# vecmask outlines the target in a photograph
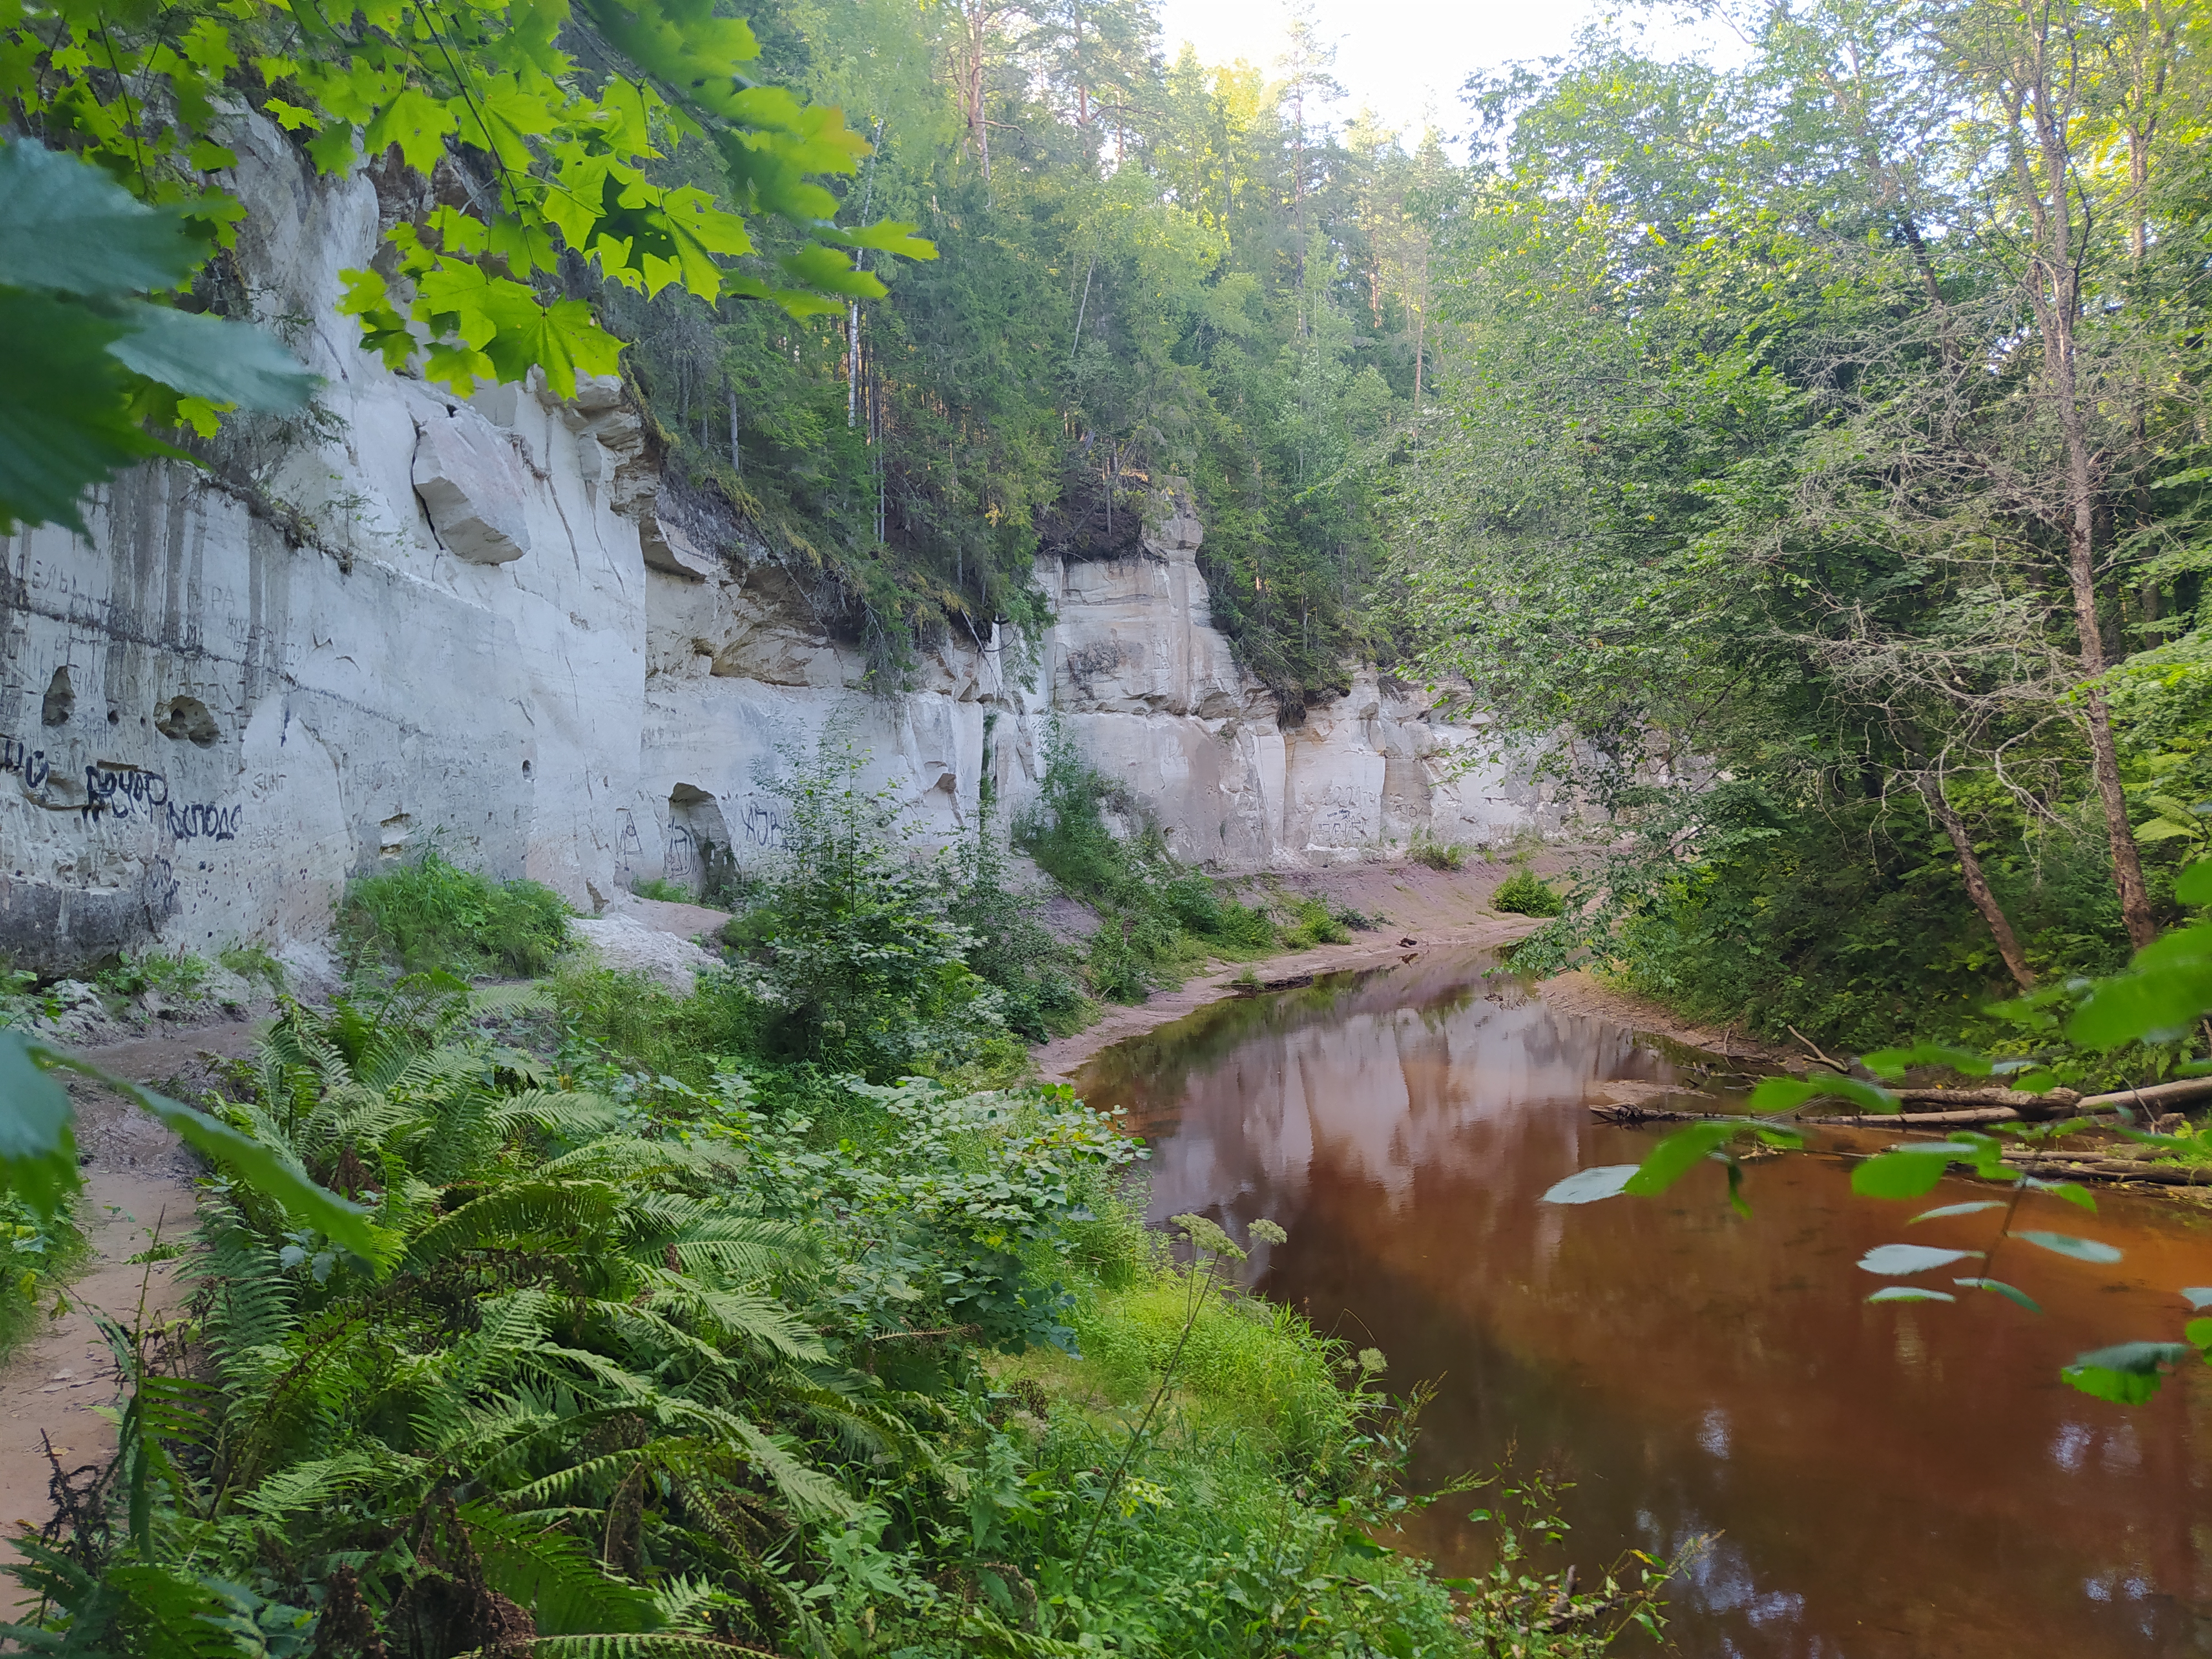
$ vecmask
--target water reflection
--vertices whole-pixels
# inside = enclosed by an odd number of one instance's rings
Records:
[[[2057,1204],[2037,1224],[2095,1235],[2128,1252],[2119,1268],[2094,1267],[2007,1243],[1987,1270],[2026,1287],[2046,1309],[2040,1320],[1984,1296],[1948,1305],[1864,1304],[1863,1250],[1899,1237],[1912,1207],[1853,1199],[1840,1160],[1790,1157],[1750,1170],[1751,1218],[1729,1212],[1718,1169],[1696,1170],[1664,1199],[1559,1208],[1536,1199],[1574,1169],[1637,1159],[1650,1134],[1599,1124],[1582,1107],[1603,1081],[1668,1077],[1668,1063],[1620,1029],[1483,982],[1473,959],[1440,962],[1218,1006],[1100,1057],[1082,1091],[1153,1138],[1153,1213],[1210,1212],[1237,1231],[1263,1214],[1289,1228],[1290,1243],[1255,1255],[1260,1288],[1303,1306],[1322,1328],[1385,1349],[1395,1382],[1443,1378],[1424,1444],[1426,1476],[1516,1455],[1569,1468],[1579,1483],[1568,1507],[1584,1573],[1631,1546],[1663,1553],[1702,1534],[1721,1534],[1678,1589],[1675,1635],[1684,1652],[1793,1659],[1921,1656],[2212,1654],[2212,1506],[2206,1504],[2208,1373],[2195,1367],[2146,1407],[2115,1407],[2065,1389],[2054,1373],[2074,1352],[2114,1340],[2171,1336],[2185,1310],[2170,1287],[2212,1282],[2212,1237],[2203,1214],[2106,1194],[2094,1218]],[[1456,1571],[1473,1568],[1479,1543],[1442,1505],[1417,1542]],[[1922,1224],[1916,1241],[1982,1250],[1996,1233],[1990,1213]]]

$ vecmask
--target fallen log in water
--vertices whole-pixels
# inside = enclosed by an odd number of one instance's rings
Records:
[[[2024,1119],[2061,1116],[2080,1106],[2083,1097],[2075,1091],[2058,1087],[2039,1094],[2012,1089],[1990,1087],[1966,1089],[1907,1088],[1892,1091],[1900,1101],[1912,1104],[1932,1105],[1942,1110],[2006,1108]]]
[[[2078,1101],[2076,1109],[2088,1111],[2153,1106],[2165,1109],[2181,1102],[2212,1098],[2212,1077],[2177,1080],[2087,1097]]]
[[[2028,1153],[2006,1153],[2003,1160],[2007,1167],[2047,1178],[2055,1177],[2122,1181],[2139,1181],[2155,1184],[2212,1188],[2212,1164],[2177,1164],[2104,1158],[2039,1158]]]

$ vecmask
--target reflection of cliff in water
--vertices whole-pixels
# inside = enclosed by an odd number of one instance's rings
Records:
[[[1674,1633],[1684,1653],[1763,1659],[2147,1659],[2212,1650],[2211,1370],[2185,1367],[2148,1405],[2129,1410],[2075,1394],[2056,1375],[2075,1352],[2123,1339],[2174,1335],[2188,1313],[2176,1287],[2212,1283],[2212,1215],[2120,1192],[2100,1191],[2094,1216],[2047,1194],[2025,1197],[2021,1226],[2088,1235],[2125,1252],[2112,1267],[2072,1261],[1999,1235],[1994,1212],[1907,1224],[1918,1209],[1990,1198],[1990,1188],[1955,1179],[1910,1206],[1855,1198],[1847,1163],[1816,1154],[1770,1159],[1745,1170],[1749,1216],[1732,1212],[1718,1168],[1694,1169],[1663,1198],[1563,1207],[1540,1202],[1549,1185],[1577,1169],[1639,1160],[1662,1131],[1603,1124],[1582,1108],[1605,1079],[1665,1076],[1665,1062],[1601,1021],[1554,1013],[1469,956],[1225,1004],[1099,1057],[1082,1090],[1152,1139],[1152,1215],[1208,1212],[1238,1235],[1259,1215],[1285,1224],[1289,1241],[1256,1255],[1254,1283],[1337,1334],[1385,1351],[1393,1389],[1437,1379],[1414,1478],[1434,1481],[1510,1457],[1571,1471],[1569,1552],[1585,1573],[1632,1546],[1664,1555],[1697,1534],[1723,1534],[1676,1587]],[[1992,1254],[1988,1269],[2037,1298],[2039,1316],[1986,1295],[1944,1304],[1869,1304],[1864,1251],[1899,1239]],[[1415,1544],[1455,1573],[1482,1569],[1484,1539],[1448,1504],[1413,1523]]]
[[[1084,1074],[1079,1088],[1094,1106],[1127,1108],[1129,1128],[1152,1139],[1151,1212],[1154,1219],[1194,1211],[1241,1224],[1261,1213],[1294,1227],[1314,1168],[1328,1166],[1333,1186],[1364,1185],[1383,1208],[1404,1209],[1417,1178],[1535,1156],[1546,1168],[1573,1152],[1579,1114],[1528,1112],[1528,1107],[1581,1103],[1601,1080],[1668,1076],[1663,1063],[1622,1029],[1589,1017],[1556,1012],[1508,977],[1483,978],[1488,958],[1455,955],[1395,970],[1330,975],[1307,990],[1221,1002],[1160,1032],[1109,1049]]]

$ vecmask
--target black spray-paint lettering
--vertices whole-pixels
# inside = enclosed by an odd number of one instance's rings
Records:
[[[243,805],[224,807],[210,803],[195,803],[180,805],[172,803],[166,807],[168,830],[173,838],[179,842],[204,838],[222,842],[234,840],[242,823]]]
[[[148,809],[165,806],[169,799],[166,775],[122,763],[97,763],[87,765],[85,771],[87,802],[80,810],[87,823],[94,822],[105,811],[122,819],[130,816],[134,807]]]
[[[44,750],[32,750],[21,741],[12,737],[0,737],[0,772],[19,773],[27,788],[36,789],[43,786],[50,774],[50,765]]]
[[[762,848],[779,847],[782,844],[783,822],[781,811],[777,808],[750,800],[744,808],[742,818],[745,838],[750,844]]]

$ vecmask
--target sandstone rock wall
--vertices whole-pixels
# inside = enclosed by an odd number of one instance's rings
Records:
[[[1157,811],[1179,854],[1230,869],[1358,859],[1423,830],[1442,840],[1486,841],[1550,822],[1537,791],[1504,769],[1455,772],[1446,763],[1477,733],[1435,720],[1413,690],[1361,675],[1352,694],[1286,732],[1211,624],[1195,508],[1178,493],[1139,559],[1037,570],[1059,621],[1042,642],[981,637],[929,654],[898,696],[868,695],[860,656],[816,623],[802,593],[773,565],[726,556],[659,491],[637,423],[611,381],[560,401],[534,386],[489,388],[466,402],[382,369],[333,311],[341,268],[367,264],[377,243],[379,203],[368,183],[320,184],[272,128],[240,132],[240,187],[252,207],[239,252],[261,311],[327,382],[315,420],[237,424],[218,471],[148,466],[98,495],[83,538],[49,526],[0,540],[0,949],[22,965],[58,969],[151,943],[206,953],[235,940],[276,945],[325,933],[344,881],[437,845],[458,861],[544,880],[588,910],[649,876],[696,884],[714,859],[757,859],[778,842],[779,803],[760,787],[761,769],[839,722],[931,835],[950,838],[973,824],[987,752],[1003,800],[1034,790],[1048,721],[1057,714],[1101,769],[1124,781]]]

